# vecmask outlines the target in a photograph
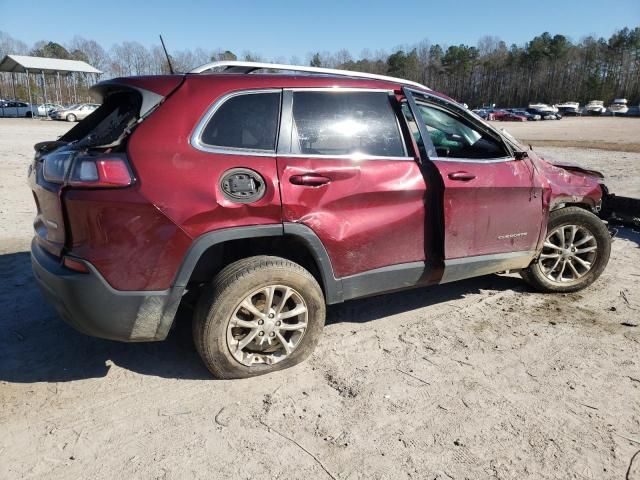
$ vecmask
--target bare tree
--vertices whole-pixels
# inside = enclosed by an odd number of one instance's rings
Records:
[[[609,101],[616,97],[627,97],[633,105],[640,101],[640,27],[620,29],[608,38],[586,37],[575,43],[564,35],[544,33],[535,37],[523,45],[508,45],[497,36],[485,36],[479,39],[476,46],[435,44],[426,39],[412,45],[400,45],[389,54],[384,50],[365,50],[355,59],[347,49],[332,52],[316,50],[308,54],[304,61],[292,56],[290,63],[394,75],[422,82],[471,105],[494,103],[501,105],[524,105],[532,100],[553,103],[566,100],[584,102],[594,99]],[[50,57],[83,59],[104,72],[106,77],[168,73],[168,66],[164,52],[158,44],[148,48],[137,42],[124,41],[115,45],[107,52],[96,41],[76,36],[65,46],[49,40],[37,41],[30,50],[25,43],[0,30],[0,58],[9,53],[24,54],[31,52]],[[211,60],[234,60],[239,57],[230,50],[221,48],[211,51],[198,48],[170,52],[175,71],[188,71]],[[250,61],[268,61],[257,52],[244,51],[240,58]],[[9,75],[3,73],[0,77],[0,92],[7,92],[12,83]],[[26,82],[19,79],[18,91],[25,91]],[[283,62],[284,56],[269,61]]]
[[[82,53],[89,64],[102,71],[105,71],[109,65],[109,56],[102,46],[98,44],[95,40],[89,40],[79,36],[75,36],[67,46],[67,49],[71,52],[77,51]]]

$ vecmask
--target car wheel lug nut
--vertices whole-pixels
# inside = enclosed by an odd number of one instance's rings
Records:
[[[280,326],[281,324],[280,320],[279,322],[278,320],[276,323],[276,326]]]
[[[261,330],[258,335],[261,336],[265,335],[264,334],[263,330],[262,332]]]
[[[264,321],[263,320],[259,320],[258,323],[259,325],[263,325]]]
[[[274,337],[275,335],[274,331],[273,333],[272,331],[269,335],[270,337]]]

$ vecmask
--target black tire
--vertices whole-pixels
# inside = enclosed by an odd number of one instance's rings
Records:
[[[548,226],[546,235],[560,227],[574,225],[582,228],[589,232],[595,239],[596,252],[590,268],[582,277],[562,283],[552,281],[543,273],[539,258],[528,267],[520,272],[523,279],[536,290],[546,293],[565,293],[574,292],[585,288],[597,280],[607,265],[610,256],[611,240],[607,227],[596,215],[580,207],[567,207],[555,211],[550,214]]]
[[[73,114],[69,114],[66,116],[66,120],[69,122],[75,122],[77,121],[77,117]]]
[[[205,289],[200,298],[194,315],[193,332],[196,347],[205,364],[215,377],[222,379],[245,378],[268,373],[293,366],[303,361],[313,352],[320,338],[325,322],[325,301],[321,288],[316,280],[306,269],[295,263],[279,257],[267,256],[256,256],[237,261],[224,268]],[[234,357],[227,339],[227,330],[233,314],[240,307],[240,303],[254,292],[270,285],[281,285],[295,290],[303,300],[307,309],[306,327],[295,349],[283,359],[273,364],[258,363],[247,366]]]
[[[32,118],[33,114],[31,111],[27,111],[25,114],[25,117],[28,118]]]

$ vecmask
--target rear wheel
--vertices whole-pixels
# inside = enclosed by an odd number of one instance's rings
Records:
[[[194,318],[193,330],[196,346],[206,366],[217,378],[244,378],[267,373],[293,366],[307,358],[317,345],[325,321],[325,303],[321,288],[313,276],[298,264],[279,257],[259,256],[241,260],[229,265],[218,274],[199,301]]]
[[[585,288],[598,278],[608,263],[611,245],[610,235],[604,223],[592,213],[579,207],[569,207],[552,212],[550,216],[546,238],[541,253],[536,261],[526,269],[521,272],[521,276],[536,289],[543,292],[572,292]]]
[[[69,122],[74,122],[78,119],[77,118],[74,114],[69,114],[66,116],[66,120]]]

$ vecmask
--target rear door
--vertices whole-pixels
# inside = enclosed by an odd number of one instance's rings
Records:
[[[335,277],[357,279],[343,282],[346,298],[366,294],[384,288],[394,288],[394,282],[415,283],[427,275],[425,262],[429,260],[425,243],[425,226],[429,221],[425,214],[424,202],[426,185],[415,158],[408,155],[398,119],[399,107],[392,91],[331,88],[327,89],[299,89],[285,90],[283,98],[283,112],[278,155],[278,170],[280,179],[284,221],[305,224],[320,238],[331,257]],[[367,284],[366,279],[384,279],[384,285]],[[385,276],[386,268],[399,274],[393,280]]]
[[[414,118],[422,119],[414,128],[424,150],[423,154],[438,170],[442,183],[442,214],[445,269],[442,281],[449,281],[528,265],[536,248],[542,222],[542,206],[541,189],[534,185],[534,171],[528,158],[515,159],[512,152],[499,135],[477,122],[463,109],[441,99],[406,90],[407,103],[404,107],[405,116],[411,124]]]

